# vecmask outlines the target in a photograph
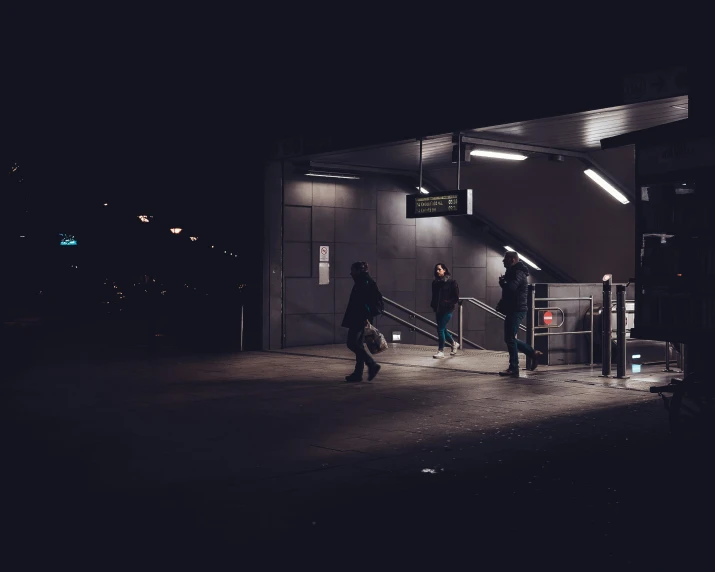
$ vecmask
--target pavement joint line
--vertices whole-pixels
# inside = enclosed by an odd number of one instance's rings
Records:
[[[526,377],[514,378],[513,381],[517,383],[523,383],[527,380],[532,382],[567,383],[574,383],[608,389],[618,389],[641,392],[649,392],[648,388],[627,387],[611,385],[600,385],[597,381],[573,379],[546,378],[549,373],[542,370],[537,372],[531,372],[534,377]],[[442,371],[456,372],[462,374],[471,374],[489,376],[497,376],[499,372],[476,370],[466,370],[458,368],[447,368],[436,365],[429,367],[425,365],[397,363],[389,361],[382,361],[379,363],[400,367],[424,369],[434,369]],[[328,359],[353,362],[355,358],[349,357],[317,355],[293,351],[289,351],[285,350],[267,350],[267,353],[273,353],[285,355],[323,359]],[[560,372],[555,372],[552,374],[558,376]]]
[[[334,356],[324,356],[287,351],[283,350],[279,351],[271,350],[267,350],[273,353],[277,353],[285,355],[290,355],[304,357],[311,357],[323,359],[330,359],[354,362],[354,358]],[[429,369],[438,369],[442,371],[446,371],[464,373],[496,376],[499,372],[475,370],[468,370],[453,368],[448,368],[436,366],[433,366]],[[427,369],[426,366],[414,364],[403,364],[386,361],[379,361],[380,364],[394,365],[394,366],[414,368]],[[521,378],[525,380],[529,378]]]

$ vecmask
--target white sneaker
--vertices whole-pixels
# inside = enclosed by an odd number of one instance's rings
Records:
[[[457,355],[457,350],[459,349],[460,345],[459,343],[455,342],[453,342],[453,346],[451,352],[450,350],[450,355],[454,356]]]
[[[439,351],[432,357],[435,359],[445,359],[445,356],[443,351]]]

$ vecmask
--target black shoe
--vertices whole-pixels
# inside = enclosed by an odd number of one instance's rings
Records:
[[[533,371],[537,369],[538,365],[538,358],[543,355],[543,352],[536,350],[533,356],[530,358],[531,366],[526,368],[530,371]]]
[[[345,381],[348,382],[361,382],[362,380],[362,375],[359,375],[354,373],[347,376],[345,376]]]
[[[499,372],[499,376],[515,377],[519,377],[519,371],[518,369],[514,370],[510,368],[508,370],[502,371]]]
[[[378,364],[374,364],[376,365],[368,368],[368,381],[372,381],[378,373],[382,367]]]

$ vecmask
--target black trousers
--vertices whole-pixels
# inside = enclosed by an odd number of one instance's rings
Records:
[[[358,328],[350,328],[348,332],[347,346],[356,356],[356,361],[354,373],[362,375],[364,368],[365,363],[370,367],[374,366],[376,363],[373,357],[366,350],[364,344],[364,327]]]

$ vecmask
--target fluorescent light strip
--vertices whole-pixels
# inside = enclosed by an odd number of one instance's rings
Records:
[[[514,160],[524,160],[528,157],[523,154],[499,152],[478,149],[471,151],[470,155],[477,156],[493,158],[501,159]]]
[[[591,169],[587,169],[583,172],[595,182],[600,186],[607,192],[616,199],[623,204],[627,204],[630,202],[628,198],[609,183],[602,177],[598,173]]]
[[[309,172],[304,174],[308,176],[323,177],[333,178],[348,179],[359,179],[359,176],[350,175],[346,175],[330,173],[319,173]]]
[[[519,259],[524,261],[526,263],[532,267],[537,270],[541,270],[539,267],[527,258],[522,255],[518,253]],[[509,246],[505,246],[505,249],[510,252],[516,252],[514,249]]]
[[[416,187],[420,192],[422,194],[429,194],[429,191],[422,187]]]

